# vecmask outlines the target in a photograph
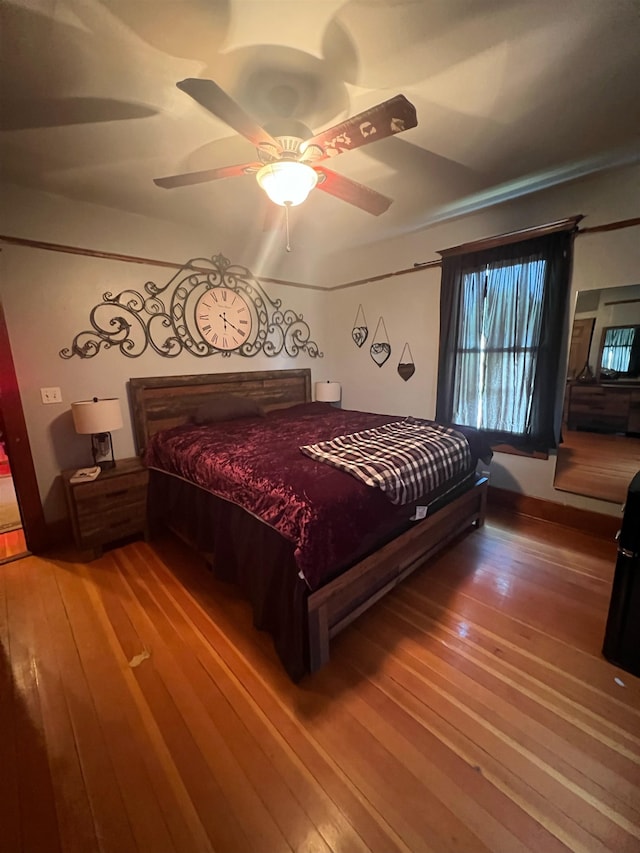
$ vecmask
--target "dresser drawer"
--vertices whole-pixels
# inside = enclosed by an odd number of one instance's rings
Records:
[[[591,385],[572,385],[570,393],[567,420],[568,429],[580,429],[610,432],[627,432],[630,414],[631,398],[631,392],[628,388]]]
[[[628,432],[636,434],[640,434],[640,389],[631,391],[628,427]]]

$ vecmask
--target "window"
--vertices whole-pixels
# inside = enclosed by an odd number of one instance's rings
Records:
[[[564,372],[560,365],[563,348],[573,232],[568,230],[537,238],[443,258],[438,396],[436,418],[446,422],[476,427],[488,433],[491,440],[529,449],[546,451],[558,443]]]
[[[632,351],[636,331],[636,327],[621,327],[619,328],[610,328],[606,330],[601,361],[601,369],[609,370],[619,373],[625,373],[630,371],[630,367]]]

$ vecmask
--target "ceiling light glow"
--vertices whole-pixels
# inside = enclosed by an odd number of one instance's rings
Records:
[[[256,178],[260,186],[274,203],[283,206],[296,206],[305,201],[312,189],[314,189],[318,181],[318,176],[314,169],[306,163],[285,160],[263,166],[258,172]]]

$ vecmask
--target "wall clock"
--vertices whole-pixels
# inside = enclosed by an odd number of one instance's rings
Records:
[[[101,302],[90,310],[90,327],[76,334],[71,346],[60,351],[60,357],[66,359],[77,356],[83,359],[95,357],[102,349],[115,347],[127,358],[140,357],[149,346],[160,356],[174,358],[184,351],[201,358],[218,355],[229,358],[233,355],[251,357],[261,354],[268,357],[286,356],[294,358],[303,353],[312,358],[323,357],[317,345],[310,337],[310,328],[302,314],[283,306],[281,300],[271,298],[264,290],[261,284],[246,267],[233,264],[221,254],[208,258],[191,259],[163,285],[147,281],[142,292],[128,289],[117,294],[104,293]]]
[[[224,351],[232,351],[240,347],[250,339],[253,323],[252,313],[246,300],[240,292],[226,287],[216,287],[208,290],[199,297],[195,309],[196,324],[201,335],[210,345],[216,349]]]

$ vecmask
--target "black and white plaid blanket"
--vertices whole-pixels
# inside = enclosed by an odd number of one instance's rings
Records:
[[[409,503],[430,492],[452,477],[470,467],[471,455],[468,441],[462,433],[435,423],[408,417],[385,425],[310,445],[302,446],[301,451],[310,457],[350,473],[370,486],[379,487],[395,505]]]

